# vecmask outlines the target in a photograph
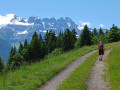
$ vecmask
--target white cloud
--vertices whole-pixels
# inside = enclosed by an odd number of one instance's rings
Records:
[[[34,23],[26,23],[20,22],[16,20],[17,21],[14,21],[10,24],[19,25],[26,25],[26,26],[30,25],[34,25]]]
[[[1,16],[0,14],[0,25],[2,25],[11,24],[10,20],[14,18],[14,14],[8,14],[5,16]]]
[[[4,16],[0,15],[0,26],[3,26],[8,24],[21,25],[34,25],[34,23],[29,23],[25,22],[27,23],[19,22],[20,17],[17,19],[12,21],[12,22],[10,21],[14,18],[14,14],[8,14]]]
[[[103,27],[105,25],[101,24],[100,23],[100,27]]]
[[[88,25],[86,26],[91,27],[91,23],[89,22],[87,22],[79,21],[82,26]]]

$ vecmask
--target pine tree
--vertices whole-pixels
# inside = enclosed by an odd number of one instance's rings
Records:
[[[73,36],[72,38],[72,32],[67,28],[63,35],[62,40],[62,47],[64,51],[68,51],[67,50],[73,49],[73,45],[74,47],[73,42],[73,38],[72,40]]]
[[[0,71],[1,73],[4,68],[4,63],[2,59],[1,58],[0,56]]]
[[[44,53],[48,54],[48,42],[50,35],[48,31],[47,29],[47,31],[44,38],[45,44],[45,50],[46,52]]]
[[[32,58],[33,54],[32,56],[33,52],[31,46],[31,44],[28,44],[27,47],[28,48],[22,51],[24,51],[24,55],[25,61],[26,61],[31,65],[33,57]]]
[[[102,35],[104,35],[104,33],[101,27],[100,26],[99,32],[99,36]]]
[[[111,42],[115,42],[119,40],[119,30],[116,25],[115,27],[113,23],[113,26],[110,30],[108,34],[108,41]]]
[[[59,34],[57,37],[56,47],[59,48],[63,47],[62,46],[62,35],[61,30]]]
[[[45,44],[47,45],[49,37],[49,34],[48,29],[45,35]]]
[[[98,36],[97,30],[98,29],[94,28],[93,33],[93,35]]]
[[[43,58],[45,55],[45,44],[42,38],[41,33],[39,36],[40,48],[40,58]]]
[[[21,53],[23,49],[23,43],[22,45],[21,41],[18,49],[18,53]]]
[[[48,49],[48,53],[50,53],[56,48],[56,44],[57,38],[55,35],[55,32],[52,32],[52,29],[49,33],[49,37],[47,45]]]
[[[77,40],[76,34],[77,34],[74,28],[72,31],[72,41],[73,39],[72,43],[73,41],[72,48],[74,48],[74,46]]]
[[[24,48],[26,48],[28,43],[27,44],[27,39],[25,39],[24,46]]]
[[[28,55],[29,51],[28,53],[28,44],[27,47],[22,50],[21,55],[23,57],[23,61],[28,62],[29,58],[30,59]]]
[[[13,62],[13,58],[16,54],[16,46],[12,47],[12,48],[10,52],[10,55],[8,59],[7,66],[8,70],[11,70],[11,66]]]
[[[32,37],[31,44],[30,42],[32,52],[31,54],[31,58],[33,62],[34,61],[38,58],[40,57],[40,44],[37,33],[35,31]]]
[[[80,36],[81,40],[80,42],[81,44],[80,45],[82,46],[87,45],[91,45],[92,44],[91,39],[91,34],[89,30],[88,29],[87,25],[86,24]]]
[[[105,34],[107,35],[109,32],[109,30],[107,29]]]

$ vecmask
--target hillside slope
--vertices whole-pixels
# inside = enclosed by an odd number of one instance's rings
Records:
[[[9,54],[11,47],[10,43],[8,41],[1,38],[0,39],[0,55],[2,59],[3,59],[6,63],[9,56]]]

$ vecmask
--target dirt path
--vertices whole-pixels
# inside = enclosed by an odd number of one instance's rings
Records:
[[[97,51],[98,50],[95,50],[89,53],[84,56],[82,56],[82,57],[78,59],[73,62],[58,74],[48,81],[46,82],[48,83],[44,84],[41,88],[38,89],[41,90],[56,90],[63,81],[68,77],[69,77],[70,73],[76,69],[81,63],[85,61],[85,59],[89,57],[91,55]]]
[[[103,61],[99,61],[98,58],[92,70],[90,78],[87,80],[87,84],[88,88],[87,90],[109,90],[108,83],[104,81],[104,79],[103,75],[106,73],[104,71],[105,67],[105,63],[104,65],[105,61],[105,57],[109,54],[110,50],[107,50],[106,52],[105,50],[105,54],[103,58]]]

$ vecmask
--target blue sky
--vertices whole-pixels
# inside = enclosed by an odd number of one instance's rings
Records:
[[[7,15],[8,14],[15,14],[18,16],[22,17],[27,18],[30,16],[38,16],[41,18],[49,17],[48,18],[54,17],[57,19],[61,17],[69,17],[77,24],[81,25],[84,23],[86,23],[90,26],[88,27],[95,28],[93,27],[99,28],[101,24],[102,28],[109,28],[111,27],[113,23],[119,27],[120,27],[120,0],[1,0],[0,3],[0,15],[3,16]]]

